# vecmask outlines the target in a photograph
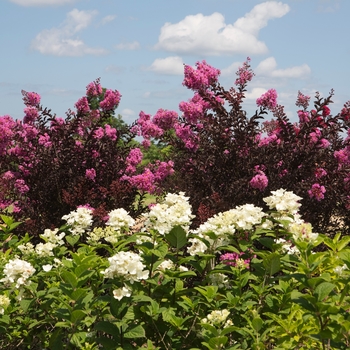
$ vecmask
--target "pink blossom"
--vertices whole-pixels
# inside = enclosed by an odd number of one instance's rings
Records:
[[[102,94],[102,88],[98,81],[94,81],[94,82],[89,83],[86,88],[86,94],[88,97],[92,97],[97,96],[101,94]]]
[[[46,133],[44,135],[40,135],[38,141],[39,145],[43,145],[45,147],[49,147],[53,144],[52,143],[50,140],[50,136]]]
[[[175,111],[171,111],[167,110],[159,109],[155,115],[154,116],[152,120],[154,124],[155,125],[164,130],[168,130],[173,128],[175,124],[176,122],[177,124],[178,115]]]
[[[152,172],[149,168],[146,168],[142,174],[131,176],[124,176],[120,179],[125,180],[126,180],[132,185],[141,191],[147,192],[151,193],[151,194],[156,192],[156,187],[154,182],[155,180],[154,174]]]
[[[232,253],[227,253],[223,254],[220,256],[220,260],[226,265],[237,267],[237,262],[238,260],[242,260],[241,257],[241,256],[245,254],[242,251],[241,253],[231,252]],[[247,259],[243,260],[244,264],[247,269],[250,267],[250,259]]]
[[[97,128],[94,132],[93,135],[95,139],[100,139],[104,137],[104,129],[101,127]]]
[[[176,124],[175,126],[175,130],[176,134],[185,144],[186,148],[187,148],[194,151],[197,150],[198,146],[198,136],[194,134],[189,125],[181,124]]]
[[[109,90],[106,90],[103,101],[100,102],[100,106],[102,110],[107,111],[113,110],[117,107],[119,103],[121,98],[121,94],[116,90],[112,91],[114,90],[107,89]]]
[[[340,149],[342,150],[336,151],[334,152],[334,156],[337,160],[340,165],[346,164],[350,163],[349,160],[349,156],[348,152],[344,149]]]
[[[330,112],[330,108],[327,106],[323,106],[322,111],[323,118],[324,117],[329,116],[331,111]]]
[[[254,75],[254,74],[251,68],[250,67],[250,59],[248,56],[245,62],[244,62],[242,67],[240,67],[236,73],[236,74],[238,77],[235,82],[235,85],[239,85],[243,86],[247,84],[248,81],[251,81]]]
[[[194,124],[199,120],[203,119],[203,116],[206,111],[210,108],[210,104],[208,102],[204,101],[202,97],[197,93],[196,93],[192,99],[191,99],[187,102],[182,102],[179,104],[179,108],[183,113],[183,115],[187,122],[190,123]]]
[[[133,148],[135,149],[130,150],[130,152],[126,159],[127,166],[125,172],[128,174],[132,174],[136,172],[136,166],[140,164],[142,160],[143,156],[143,155],[142,151],[138,148]]]
[[[95,181],[96,175],[96,170],[93,168],[89,169],[86,169],[85,175],[87,179],[94,181]]]
[[[262,191],[268,186],[268,179],[265,173],[261,171],[253,177],[250,181],[249,183],[251,187],[259,190]]]
[[[35,107],[39,107],[40,102],[41,98],[40,95],[34,92],[27,92],[23,90],[22,89],[23,100],[25,105],[29,107],[30,106]]]
[[[298,95],[296,103],[296,106],[304,108],[306,110],[309,104],[310,98],[310,96],[307,96],[303,94],[299,91],[298,90]]]
[[[19,193],[23,194],[28,192],[29,191],[29,187],[28,187],[23,179],[19,179],[15,181],[15,187],[18,191]]]
[[[306,111],[299,110],[297,113],[298,113],[300,123],[305,123],[309,122],[310,118],[309,120],[309,113]]]
[[[184,69],[184,73],[185,77],[183,83],[183,85],[190,89],[195,90],[206,89],[212,84],[217,82],[218,77],[221,71],[207,64],[205,60],[201,62],[197,62],[196,65],[196,69],[195,69],[188,65],[185,65]]]
[[[257,106],[258,106],[272,110],[277,106],[277,93],[275,89],[270,89],[259,98],[256,101]]]
[[[321,168],[316,168],[314,173],[316,178],[318,179],[323,177],[327,175],[327,171],[325,169]]]
[[[311,189],[307,191],[309,192],[308,193],[310,197],[310,198],[314,198],[318,201],[324,199],[324,194],[326,191],[325,187],[320,185],[321,184],[316,183],[314,184],[313,184]]]
[[[24,109],[24,111],[25,115],[23,119],[23,122],[26,123],[31,123],[35,121],[38,117],[39,115],[37,107],[29,106]]]
[[[112,140],[116,140],[117,138],[117,130],[109,125],[110,124],[106,124],[105,127],[105,132],[106,136],[107,136]]]
[[[90,108],[88,100],[86,97],[83,97],[79,99],[75,104],[76,110],[77,108],[78,113],[86,114],[86,113],[90,112]]]
[[[139,115],[139,118],[136,125],[132,128],[132,132],[138,133],[136,134],[140,136],[142,135],[144,138],[148,139],[152,137],[156,138],[162,135],[163,134],[163,130],[157,125],[153,123],[151,119],[151,115],[147,114],[142,111],[141,111]]]

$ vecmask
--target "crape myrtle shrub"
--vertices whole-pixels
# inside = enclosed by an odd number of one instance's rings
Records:
[[[37,93],[23,91],[23,99],[26,106],[24,110],[25,115],[23,121],[16,121],[7,115],[0,118],[0,205],[2,210],[10,205],[17,219],[24,221],[23,230],[34,235],[42,233],[44,229],[60,225],[62,216],[77,208],[77,206],[89,206],[95,209],[93,214],[102,220],[111,209],[122,207],[134,212],[133,203],[137,192],[136,188],[121,179],[128,167],[130,152],[134,146],[133,135],[126,124],[121,123],[118,130],[108,124],[114,119],[114,111],[119,103],[121,95],[117,90],[102,89],[98,79],[87,86],[86,95],[76,102],[75,111],[69,110],[65,119],[58,117],[40,105],[40,97]]]
[[[348,131],[350,115],[350,102],[346,103],[340,113],[333,116],[329,107],[332,102],[333,90],[327,98],[316,93],[314,107],[310,108],[310,97],[298,92],[297,102],[299,122],[292,123],[286,115],[282,106],[277,103],[277,92],[273,89],[269,90],[256,101],[258,108],[253,116],[249,117],[243,107],[247,84],[254,77],[249,58],[237,72],[236,86],[227,90],[217,81],[220,71],[208,65],[205,61],[197,63],[195,69],[186,64],[183,85],[194,91],[194,96],[189,101],[180,103],[179,108],[182,113],[180,116],[175,112],[160,109],[153,117],[142,112],[134,130],[144,138],[143,144],[147,147],[151,140],[158,140],[172,149],[171,158],[174,163],[175,174],[164,185],[167,191],[184,191],[191,199],[198,225],[214,214],[243,203],[250,203],[260,206],[264,205],[262,199],[270,191],[282,188],[292,191],[303,198],[301,213],[317,230],[330,233],[339,229],[348,232],[350,222],[348,218],[350,203],[350,149],[349,145],[350,135]],[[270,112],[273,117],[269,120],[265,119]]]

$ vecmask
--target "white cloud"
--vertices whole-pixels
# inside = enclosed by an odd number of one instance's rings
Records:
[[[140,46],[139,42],[135,41],[128,43],[123,43],[116,45],[116,48],[120,50],[136,50],[140,48]]]
[[[109,16],[105,16],[102,20],[102,25],[106,25],[105,24],[110,22],[114,20],[116,17],[115,15],[107,15]]]
[[[245,96],[247,100],[254,100],[254,101],[267,91],[267,89],[258,87],[257,88],[253,88],[252,90],[245,93]]]
[[[81,11],[74,9],[68,13],[65,21],[58,27],[43,30],[38,34],[32,42],[31,47],[43,54],[59,56],[80,56],[88,54],[95,55],[101,55],[106,53],[106,50],[101,48],[93,48],[89,47],[81,40],[76,35],[77,33],[88,27],[91,23],[93,18],[97,13],[97,11]]]
[[[9,0],[12,2],[19,5],[24,6],[30,7],[31,6],[45,6],[58,5],[62,5],[75,2],[77,0]]]
[[[239,53],[248,54],[262,54],[268,51],[264,42],[258,40],[258,35],[260,30],[267,25],[270,19],[283,17],[289,10],[289,6],[280,2],[272,1],[268,1],[257,5],[248,13],[243,17],[239,18],[234,24],[226,24],[223,15],[216,12],[209,16],[205,16],[201,14],[187,16],[179,22],[174,24],[166,23],[161,29],[158,42],[154,48],[177,53],[184,53],[214,55]]]
[[[132,117],[136,115],[135,111],[134,111],[130,109],[126,108],[122,110],[120,114],[124,117]]]
[[[236,73],[239,67],[243,65],[242,64],[241,62],[234,62],[228,67],[222,69],[221,72],[221,76],[235,76]]]
[[[155,60],[152,64],[148,69],[155,72],[162,74],[173,75],[183,75],[184,71],[184,64],[181,57],[177,56],[172,56],[162,59],[160,58]]]
[[[303,78],[309,75],[311,71],[310,67],[306,64],[305,64],[284,69],[277,69],[277,63],[274,57],[270,57],[260,62],[255,71],[257,75],[274,77],[277,78]]]

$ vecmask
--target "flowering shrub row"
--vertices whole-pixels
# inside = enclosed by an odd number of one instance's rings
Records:
[[[297,194],[303,198],[302,215],[319,230],[335,233],[339,228],[348,233],[349,228],[350,188],[350,149],[349,144],[350,100],[338,114],[332,115],[330,108],[333,90],[327,98],[316,93],[314,107],[310,107],[310,97],[299,92],[296,103],[299,122],[292,123],[283,111],[283,106],[279,105],[276,90],[270,89],[256,101],[258,109],[254,115],[249,117],[243,107],[247,85],[253,78],[254,74],[248,59],[238,71],[235,86],[227,90],[218,81],[220,71],[208,65],[205,61],[196,63],[196,69],[186,65],[183,85],[192,90],[195,94],[189,101],[179,103],[180,115],[173,111],[159,110],[153,117],[142,112],[133,130],[144,139],[143,144],[146,148],[153,139],[171,150],[169,157],[173,163],[174,174],[164,186],[166,191],[183,191],[190,196],[194,211],[197,215],[197,225],[215,213],[248,202],[263,207],[263,198],[269,191],[284,188]],[[272,114],[272,120],[259,121],[268,113]]]
[[[167,194],[163,202],[157,204],[135,221],[124,208],[109,211],[105,226],[94,227],[92,208],[81,207],[64,216],[65,226],[44,230],[40,242],[31,241],[28,235],[19,240],[13,233],[18,225],[10,216],[1,215],[0,296],[0,347],[4,349],[142,349],[348,349],[350,345],[349,289],[350,281],[350,263],[349,236],[343,237],[339,234],[332,238],[316,233],[310,224],[304,221],[299,214],[301,197],[281,188],[263,199],[270,211],[251,204],[244,204],[216,214],[204,222],[196,229],[191,228],[194,217],[189,199],[183,193]],[[321,244],[324,249],[314,251]]]

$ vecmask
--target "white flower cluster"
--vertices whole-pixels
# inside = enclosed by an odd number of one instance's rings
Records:
[[[119,232],[121,232],[124,230],[129,230],[129,228],[135,224],[135,220],[131,217],[125,209],[121,208],[110,211],[108,215],[109,218],[106,224],[106,225],[111,227],[115,230]]]
[[[16,259],[11,260],[6,264],[2,273],[6,276],[0,280],[1,283],[8,284],[16,283],[16,288],[20,288],[23,285],[27,285],[31,283],[27,279],[32,276],[36,270],[34,268],[31,264],[26,261],[22,260],[18,258],[14,258]]]
[[[180,192],[179,194],[173,194],[171,193],[167,194],[163,202],[157,204],[152,207],[149,213],[145,215],[147,219],[145,222],[146,227],[150,227],[155,229],[162,235],[169,233],[174,226],[182,226],[187,232],[191,221],[194,217],[192,214],[192,208],[188,201],[189,197],[185,197],[184,193]]]
[[[111,227],[107,227],[103,228],[99,227],[95,227],[92,231],[88,231],[87,234],[87,240],[88,240],[90,244],[98,243],[99,242],[103,239],[111,243],[117,243],[120,236],[120,232],[116,231]]]
[[[346,264],[343,264],[345,265],[335,267],[333,270],[338,276],[342,276],[345,269],[346,271],[348,268]]]
[[[208,323],[214,326],[219,326],[224,325],[224,328],[232,325],[232,321],[229,319],[228,321],[227,318],[229,315],[229,311],[226,309],[222,309],[224,310],[215,310],[208,314],[206,318],[202,319],[202,323]]]
[[[124,284],[125,285],[121,288],[120,288],[113,290],[113,294],[114,298],[120,301],[123,297],[130,297],[131,295],[131,289],[127,286]]]
[[[260,224],[265,214],[260,207],[257,207],[251,204],[246,204],[224,212],[219,213],[210,218],[197,229],[193,233],[198,235],[199,238],[203,238],[210,243],[210,250],[214,251],[219,247],[229,244],[233,234],[238,230],[251,230],[256,225]],[[192,238],[188,240],[193,244],[188,249],[189,254],[193,256],[198,254],[206,252],[208,248],[206,244],[197,238]],[[212,239],[208,235],[210,232],[215,234],[216,239]]]
[[[86,230],[89,230],[93,222],[92,209],[84,207],[80,207],[76,210],[71,212],[67,215],[63,215],[62,219],[65,220],[70,227],[70,232],[74,235],[79,235],[83,234]]]
[[[0,295],[0,315],[3,315],[5,310],[6,310],[10,303],[10,299],[6,296],[4,295]]]
[[[312,232],[312,225],[309,223],[301,222],[299,223],[295,222],[293,223],[292,223],[288,226],[289,230],[292,234],[295,241],[305,241],[307,242],[314,243],[318,237],[318,233],[316,233]]]
[[[24,256],[25,255],[35,254],[42,257],[53,256],[53,249],[64,244],[63,239],[65,235],[64,231],[58,234],[58,229],[52,230],[46,229],[40,237],[47,241],[44,243],[40,242],[35,246],[30,242],[23,244],[19,245],[18,248]]]
[[[275,191],[271,191],[272,195],[263,199],[265,203],[269,206],[270,209],[274,209],[280,212],[284,212],[290,214],[297,214],[298,210],[301,205],[298,201],[302,199],[302,198],[294,194],[293,192],[284,190],[285,189],[280,189]]]
[[[124,252],[122,251],[107,259],[109,260],[110,265],[106,270],[102,271],[106,278],[113,278],[121,276],[128,280],[132,283],[136,281],[143,280],[148,278],[149,270],[144,270],[145,266],[141,261],[141,256],[133,252]]]
[[[278,238],[280,239],[276,239],[275,242],[277,244],[281,244],[281,249],[282,253],[286,253],[292,255],[296,255],[300,254],[300,253],[299,249],[295,246],[291,245],[293,244],[289,242],[282,238]]]
[[[211,284],[218,287],[219,288],[223,288],[223,287],[227,288],[231,288],[227,276],[221,273],[212,273],[207,277],[209,277]]]

